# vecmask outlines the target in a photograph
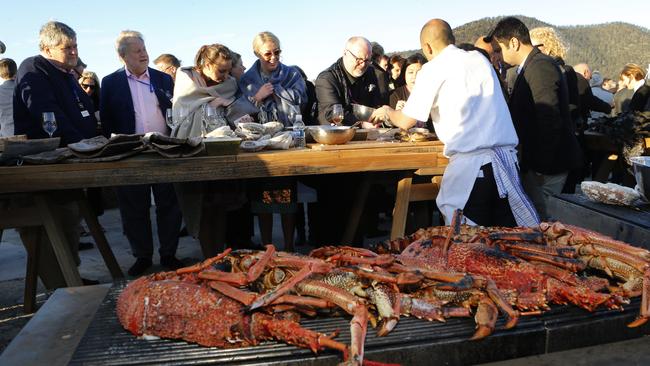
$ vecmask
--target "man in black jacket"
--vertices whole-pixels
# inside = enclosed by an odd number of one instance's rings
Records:
[[[491,33],[498,43],[502,50],[504,61],[512,65],[516,65],[518,74],[508,103],[519,138],[520,144],[522,176],[524,187],[534,203],[543,220],[548,218],[547,203],[550,196],[561,192],[569,170],[581,167],[582,156],[570,118],[567,84],[558,66],[552,58],[543,54],[531,44],[528,28],[517,18],[509,17],[500,21]]]
[[[362,37],[352,37],[346,43],[343,56],[327,69],[320,73],[315,82],[316,92],[318,103],[318,119],[320,124],[329,125],[332,121],[331,117],[332,105],[337,104],[342,105],[344,112],[343,125],[350,125],[356,122],[352,109],[352,103],[375,107],[382,106],[378,83],[371,62],[372,47],[369,41]]]

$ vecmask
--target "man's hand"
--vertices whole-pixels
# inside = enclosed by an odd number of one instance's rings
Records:
[[[389,112],[394,110],[390,107],[385,105],[375,110],[372,114],[370,118],[370,122],[372,122],[376,124],[380,124],[389,119]]]
[[[266,83],[264,84],[263,84],[255,95],[254,97],[256,101],[261,102],[273,93],[274,89],[273,90],[273,85],[270,83]]]

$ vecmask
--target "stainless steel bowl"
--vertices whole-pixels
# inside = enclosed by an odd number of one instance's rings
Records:
[[[328,126],[324,125],[322,126],[310,126],[308,130],[310,134],[317,143],[328,145],[335,145],[344,144],[350,141],[354,137],[356,129],[345,126]]]
[[[364,105],[356,104],[352,104],[352,108],[353,114],[357,120],[358,121],[369,121],[370,117],[375,110],[375,108],[372,108]]]

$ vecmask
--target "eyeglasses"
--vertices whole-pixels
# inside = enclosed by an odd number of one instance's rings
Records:
[[[96,85],[92,84],[93,85],[89,84],[82,84],[80,85],[84,88],[92,89],[96,88]]]
[[[360,65],[371,62],[371,60],[370,58],[366,59],[357,57],[355,54],[348,49],[346,49],[347,52],[355,58],[356,64],[360,66]]]
[[[281,54],[282,50],[278,49],[273,51],[268,51],[262,54],[263,58],[270,60],[272,56],[275,56],[277,58],[279,58],[280,54]]]

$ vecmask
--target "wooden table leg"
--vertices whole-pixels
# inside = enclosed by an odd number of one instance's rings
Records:
[[[369,173],[365,173],[362,179],[359,187],[350,213],[349,220],[342,238],[342,245],[350,245],[354,239],[366,201],[369,190],[371,177]]]
[[[37,289],[38,271],[38,248],[42,233],[42,231],[39,226],[39,229],[23,233],[21,237],[27,252],[27,261],[25,282],[24,295],[24,313],[29,314],[36,312],[36,301],[35,301]]]
[[[109,245],[96,216],[91,210],[85,197],[82,192],[82,196],[77,200],[81,215],[86,223],[94,240],[113,279],[124,278],[124,275]]]
[[[393,211],[393,217],[390,238],[392,240],[404,236],[405,229],[408,212],[412,182],[412,176],[409,176],[402,179],[398,182],[395,203]]]
[[[67,240],[63,232],[61,223],[59,219],[56,215],[51,203],[46,195],[35,195],[34,200],[42,217],[43,223],[65,281],[68,287],[79,286],[83,285],[77,266],[71,254]]]

